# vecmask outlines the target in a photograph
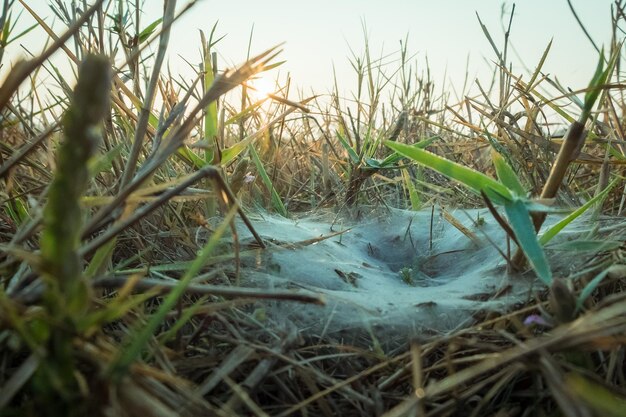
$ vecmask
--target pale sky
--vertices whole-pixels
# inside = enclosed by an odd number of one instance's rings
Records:
[[[425,70],[427,56],[431,73],[439,88],[447,70],[447,82],[460,89],[468,67],[470,79],[478,78],[486,84],[491,77],[486,60],[495,61],[495,55],[483,33],[476,17],[477,12],[499,47],[503,46],[503,24],[507,21],[513,2],[497,0],[397,0],[375,1],[341,0],[294,1],[280,0],[263,1],[240,0],[236,2],[199,0],[195,8],[174,27],[169,49],[173,73],[179,68],[184,72],[189,70],[177,56],[181,55],[193,63],[199,62],[199,28],[208,34],[217,20],[217,36],[226,35],[216,46],[222,68],[245,60],[251,30],[254,24],[251,53],[255,54],[279,43],[286,42],[280,58],[288,61],[278,70],[282,78],[289,72],[294,84],[308,92],[312,89],[322,94],[332,90],[334,63],[341,88],[347,92],[355,89],[355,77],[348,61],[351,49],[360,55],[364,46],[362,22],[366,23],[371,51],[374,57],[395,53],[399,50],[399,41],[408,35],[408,49],[421,69]],[[553,39],[552,49],[543,71],[557,76],[563,84],[574,89],[583,88],[592,76],[597,60],[597,54],[574,19],[565,0],[519,0],[516,5],[510,40],[521,59],[530,69],[535,67],[549,41]],[[597,45],[609,45],[611,32],[610,9],[612,0],[572,0],[573,5]],[[145,0],[143,28],[162,13],[162,0]],[[35,45],[42,45],[46,35],[40,28],[23,41],[34,50],[40,50]],[[52,22],[47,0],[32,0],[27,3]],[[524,74],[519,58],[510,50],[509,58],[513,63],[514,72]],[[21,18],[25,26],[33,21],[25,12]],[[179,0],[178,7],[182,7],[187,1]],[[503,7],[508,16],[501,17]],[[22,8],[17,1],[14,8]]]

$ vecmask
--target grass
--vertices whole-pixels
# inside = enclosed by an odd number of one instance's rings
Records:
[[[140,11],[124,2],[96,2],[82,12],[58,0],[50,3],[67,28],[58,34],[22,2],[4,2],[0,59],[6,60],[5,49],[25,33],[14,33],[15,16],[25,10],[49,34],[46,52],[14,65],[0,91],[0,415],[273,415],[381,415],[385,416],[514,415],[621,416],[626,408],[624,350],[626,323],[624,236],[621,229],[590,235],[566,252],[546,257],[544,245],[576,217],[585,213],[600,225],[601,219],[617,219],[625,213],[623,105],[620,68],[624,6],[617,0],[612,23],[614,38],[586,87],[582,86],[583,102],[540,71],[552,45],[548,46],[528,81],[507,69],[508,31],[502,48],[479,21],[497,57],[491,89],[478,85],[456,102],[437,91],[427,74],[419,77],[404,41],[395,61],[371,55],[367,38],[364,54],[349,57],[359,83],[351,99],[340,97],[338,82],[329,96],[296,97],[289,80],[276,80],[274,93],[261,97],[252,94],[253,79],[281,65],[279,48],[272,48],[231,69],[218,69],[216,31],[201,36],[196,78],[188,81],[163,70],[170,29],[193,5],[176,10],[176,1],[170,0],[161,20],[142,23]],[[265,290],[241,286],[246,260],[260,256],[270,242],[256,233],[249,214],[269,211],[285,217],[326,210],[352,219],[363,215],[362,206],[426,209],[436,204],[448,207],[487,206],[508,235],[508,242],[494,242],[509,267],[509,280],[526,271],[525,258],[543,283],[529,300],[508,313],[478,312],[472,326],[450,333],[381,341],[371,332],[356,332],[344,340],[328,333],[316,334],[268,316],[263,300],[323,304],[323,297],[307,291]],[[572,214],[540,236],[536,235],[544,218],[556,208],[566,207]],[[586,256],[584,269],[565,276],[550,261],[564,262]],[[79,80],[57,70],[49,59],[54,53],[65,54]],[[562,140],[549,135],[552,113],[571,129]],[[239,242],[234,220],[238,216],[253,235],[253,242]],[[44,75],[55,87],[41,92]],[[410,269],[399,273],[411,285]],[[31,94],[21,94],[28,84],[35,86]]]

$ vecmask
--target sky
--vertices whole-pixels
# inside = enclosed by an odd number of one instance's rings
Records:
[[[384,1],[354,0],[318,0],[314,2],[279,0],[240,0],[236,2],[198,0],[196,6],[174,26],[169,49],[170,65],[173,73],[189,71],[181,56],[194,63],[199,62],[200,30],[208,34],[217,21],[217,36],[225,36],[215,47],[222,68],[243,62],[247,55],[249,38],[253,55],[285,41],[280,59],[288,61],[272,75],[284,78],[289,74],[293,85],[306,92],[326,93],[332,90],[334,69],[341,89],[348,92],[356,90],[356,76],[348,61],[353,51],[358,57],[363,53],[366,32],[373,57],[393,55],[387,60],[397,59],[401,40],[408,39],[408,49],[420,72],[428,68],[439,89],[443,84],[460,89],[466,76],[488,83],[496,56],[478,22],[477,13],[500,49],[504,41],[504,28],[514,2],[497,0],[388,0]],[[515,49],[508,54],[516,74],[528,74],[524,66],[534,69],[551,39],[553,44],[543,71],[557,76],[564,85],[577,89],[586,86],[597,64],[597,53],[576,22],[565,0],[521,0],[516,3],[509,44]],[[573,6],[597,45],[609,45],[611,33],[611,0],[572,0]],[[143,28],[161,15],[163,2],[159,0],[144,0]],[[38,28],[20,41],[31,50],[39,51],[46,36],[42,29]],[[55,21],[46,0],[31,0],[27,3],[50,23]],[[21,25],[31,24],[34,20],[25,12],[21,17]],[[19,55],[19,50],[14,46],[9,57]],[[185,0],[178,0],[178,9],[187,4]],[[22,8],[17,1],[14,8]]]

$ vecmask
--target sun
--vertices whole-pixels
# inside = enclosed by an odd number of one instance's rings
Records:
[[[275,88],[274,83],[270,80],[266,78],[262,77],[258,77],[251,80],[247,83],[248,87],[248,93],[257,101],[263,100],[268,98],[270,94],[274,94]]]

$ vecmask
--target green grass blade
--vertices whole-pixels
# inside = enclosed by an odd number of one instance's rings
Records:
[[[341,132],[337,131],[337,137],[341,144],[347,152],[350,159],[352,163],[356,165],[360,162],[360,158],[358,154],[357,154],[355,150],[348,142]]]
[[[207,163],[194,152],[189,149],[186,145],[182,145],[176,152],[180,157],[187,161],[197,169],[203,168]]]
[[[526,191],[520,181],[518,177],[502,156],[501,154],[495,151],[492,151],[492,159],[500,182],[510,190],[516,194],[520,197],[524,197],[526,195]]]
[[[159,18],[153,22],[140,32],[138,36],[138,43],[140,44],[146,41],[152,34],[158,25],[162,22],[163,18]]]
[[[581,215],[598,202],[605,198],[613,187],[621,180],[617,178],[606,187],[606,189],[579,208],[551,227],[540,237],[539,241],[543,246],[553,238],[570,223]]]
[[[84,276],[88,279],[93,278],[100,273],[106,268],[107,263],[110,259],[117,242],[116,237],[105,244],[96,251],[87,268],[85,271]]]
[[[186,325],[188,321],[192,318],[200,308],[206,305],[208,297],[204,296],[190,306],[185,308],[181,313],[180,317],[178,317],[175,323],[169,329],[158,336],[159,344],[164,345],[168,341],[175,337],[178,332],[182,327]]]
[[[419,210],[422,205],[419,195],[414,183],[410,177],[409,173],[406,169],[402,171],[402,176],[405,187],[408,193],[411,205],[411,209],[415,211]]]
[[[528,87],[526,91],[533,86],[534,83],[541,71],[552,45],[552,41],[551,39],[543,53],[541,58],[537,66],[528,83]]]
[[[270,191],[271,195],[271,200],[273,208],[283,217],[287,217],[287,211],[281,199],[273,185],[271,180],[265,168],[256,151],[253,146],[249,146],[249,150],[251,158],[255,164],[257,168],[258,173],[266,187]]]
[[[528,260],[539,277],[546,285],[550,285],[552,281],[552,274],[544,251],[537,239],[535,232],[534,226],[531,220],[530,215],[524,204],[524,200],[517,199],[504,206],[510,224],[520,245]]]
[[[601,282],[609,273],[609,269],[607,268],[595,276],[583,289],[578,297],[577,301],[577,305],[576,307],[578,312],[582,307],[584,302],[593,292]]]
[[[587,93],[585,94],[583,112],[581,118],[584,122],[589,115],[604,86],[608,81],[612,72],[615,68],[621,47],[617,47],[612,55],[607,65],[606,69],[604,69],[604,51],[602,48],[596,70],[589,85]]]
[[[120,355],[117,359],[113,361],[107,373],[115,380],[121,379],[126,373],[131,364],[138,359],[150,339],[158,328],[163,322],[167,313],[175,307],[178,301],[191,281],[200,271],[205,263],[219,243],[220,239],[228,228],[237,211],[237,207],[232,207],[222,222],[211,236],[209,240],[196,257],[187,271],[181,279],[178,285],[167,295],[158,309],[149,320],[144,327],[140,329],[134,334],[132,339],[126,348],[120,350]]]
[[[378,163],[383,168],[393,166],[400,160],[404,157],[404,156],[396,152],[394,152]],[[422,149],[424,149],[435,141],[435,140],[439,139],[438,135],[430,138],[422,140],[414,144],[410,145],[410,146]]]
[[[232,161],[246,149],[257,137],[257,135],[253,134],[242,140],[227,148],[222,151],[222,158],[220,162],[221,166],[225,166]]]
[[[386,141],[385,145],[397,152],[448,177],[453,179],[465,185],[478,194],[482,191],[496,204],[505,204],[511,202],[513,198],[511,192],[502,184],[486,175],[436,155],[430,152],[405,144],[394,142]]]
[[[114,160],[119,157],[124,147],[123,144],[120,143],[105,154],[89,161],[88,164],[90,179],[102,172],[110,170],[112,167]]]
[[[11,219],[15,224],[20,225],[27,220],[31,218],[27,207],[24,202],[22,198],[16,198],[11,202],[5,202],[3,206],[5,212]]]
[[[204,138],[208,143],[208,147],[205,151],[205,163],[213,163],[217,154],[218,117],[217,110],[217,100],[213,100],[208,104],[204,110],[204,118],[203,122],[204,130]],[[208,91],[214,82],[215,78],[212,60],[211,45],[211,38],[207,43],[201,30],[201,35],[203,47],[204,92]]]

